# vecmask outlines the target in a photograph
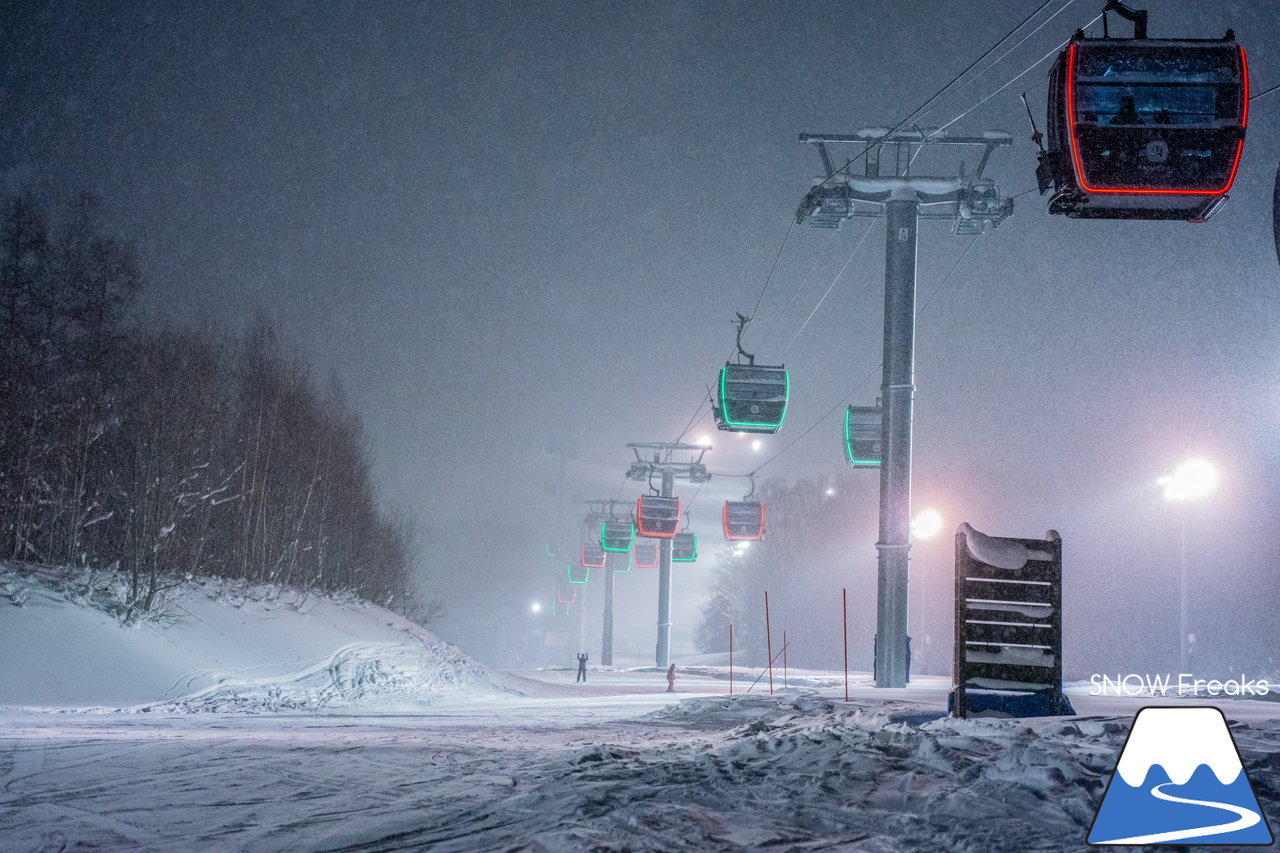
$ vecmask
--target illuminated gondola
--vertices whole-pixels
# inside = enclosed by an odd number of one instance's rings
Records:
[[[755,485],[754,477],[751,482],[751,491],[740,501],[725,501],[722,513],[722,520],[725,539],[730,541],[745,540],[758,540],[762,538],[765,530],[764,521],[764,508],[762,503],[753,499]]]
[[[581,551],[581,565],[588,568],[600,568],[604,567],[607,556],[605,549],[598,545],[590,544],[583,544]]]
[[[719,429],[752,433],[775,434],[781,426],[786,414],[789,396],[789,372],[782,366],[755,365],[755,356],[744,351],[741,345],[741,336],[748,319],[738,314],[737,362],[727,362],[720,372],[718,380],[718,406],[713,404],[712,409]],[[741,363],[745,356],[747,363]]]
[[[1115,11],[1134,22],[1134,38],[1111,38],[1104,28],[1103,38],[1089,38],[1078,30],[1050,72],[1046,147],[1042,146],[1037,174],[1041,195],[1052,189],[1049,212],[1075,218],[1170,219],[1202,221],[1218,210],[1233,182],[1240,160],[1248,115],[1248,81],[1245,55],[1230,29],[1222,39],[1147,39],[1145,13],[1110,0],[1103,12]]]
[[[723,527],[726,540],[760,540],[764,534],[764,506],[758,501],[725,501],[722,514]]]
[[[571,604],[576,602],[577,592],[577,586],[567,585],[557,582],[556,587],[557,596],[555,601],[561,604]]]
[[[843,444],[846,460],[851,467],[860,468],[879,468],[882,462],[882,423],[883,413],[881,407],[861,407],[849,406],[845,414],[843,432]]]
[[[672,562],[694,562],[697,558],[697,538],[695,533],[689,532],[682,532],[675,535],[672,541],[671,558]]]
[[[643,537],[653,537],[670,538],[675,536],[678,530],[681,511],[680,500],[676,497],[666,497],[655,495],[643,495],[637,500],[636,520],[637,518],[636,532]]]
[[[584,563],[577,565],[569,562],[566,573],[569,584],[586,584],[589,579],[590,569],[594,566],[589,566]]]
[[[630,521],[609,520],[601,522],[600,535],[601,546],[604,550],[617,552],[628,551],[631,547],[634,534],[634,527]]]
[[[636,568],[648,569],[658,567],[660,558],[660,547],[658,542],[638,540],[633,544],[632,559]]]

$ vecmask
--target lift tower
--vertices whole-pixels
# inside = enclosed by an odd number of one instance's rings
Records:
[[[855,217],[886,217],[886,255],[881,438],[883,453],[880,475],[876,657],[876,687],[905,687],[910,504],[910,484],[914,357],[917,228],[920,219],[950,220],[953,233],[977,235],[1011,216],[1013,204],[983,172],[994,150],[1012,143],[1011,134],[993,130],[974,137],[950,136],[934,128],[899,130],[872,127],[851,135],[800,134],[801,142],[815,144],[825,170],[805,196],[796,213],[796,223],[819,228],[838,228],[844,220]],[[983,149],[976,167],[970,174],[962,160],[955,176],[912,175],[912,165],[925,145],[973,146]],[[859,147],[854,156],[837,169],[826,146],[836,143],[851,143]]]
[[[703,455],[712,448],[706,445],[660,443],[630,443],[626,446],[634,450],[636,461],[631,464],[626,475],[628,479],[649,483],[656,474],[661,476],[661,497],[672,497],[674,479],[678,477],[693,483],[705,483],[712,477],[702,462]],[[657,667],[664,669],[670,665],[671,593],[671,538],[661,538],[660,543],[657,637],[655,663]],[[689,454],[686,461],[673,460],[674,454]]]
[[[613,666],[613,653],[615,574],[619,570],[619,562],[630,560],[629,553],[619,553],[615,550],[605,549],[604,577],[605,589],[600,664],[604,666]],[[615,511],[616,500],[608,499],[585,500],[589,511],[583,519],[589,534],[593,530],[598,533],[603,523],[618,520]],[[630,515],[625,517],[629,524]]]

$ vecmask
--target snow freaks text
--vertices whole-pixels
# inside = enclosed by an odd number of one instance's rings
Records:
[[[1228,696],[1235,697],[1268,696],[1275,689],[1280,689],[1280,685],[1274,685],[1265,679],[1250,679],[1242,672],[1238,677],[1226,679],[1202,679],[1188,673],[1170,674],[1146,674],[1131,673],[1114,675],[1104,674],[1093,674],[1090,678],[1091,687],[1089,695],[1096,696],[1109,695],[1113,696],[1174,695],[1204,697]]]

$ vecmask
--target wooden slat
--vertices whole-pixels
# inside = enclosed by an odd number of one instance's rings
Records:
[[[1052,583],[1057,578],[1056,563],[1030,560],[1019,570],[1012,570],[996,568],[968,559],[958,570],[964,578],[988,578],[1004,580],[1043,581]]]
[[[1000,664],[974,663],[965,665],[964,678],[966,683],[976,678],[985,678],[1038,683],[1055,683],[1057,678],[1056,667],[1018,666],[1009,666]]]
[[[1053,591],[1051,585],[987,581],[967,580],[962,583],[963,598],[975,598],[1050,603]]]
[[[963,642],[1013,643],[1017,644],[1054,646],[1056,634],[1051,623],[1041,623],[1047,627],[1033,627],[1031,623],[1020,625],[1001,625],[979,624],[970,619],[965,621],[963,633]]]

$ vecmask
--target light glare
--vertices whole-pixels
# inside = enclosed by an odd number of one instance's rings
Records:
[[[1206,496],[1216,489],[1218,482],[1218,473],[1211,463],[1204,459],[1194,458],[1185,461],[1170,475],[1160,478],[1158,484],[1164,487],[1163,495],[1166,500],[1175,501],[1190,500]]]
[[[910,525],[912,539],[927,539],[933,537],[941,531],[943,523],[941,515],[935,510],[929,508],[919,513]]]

